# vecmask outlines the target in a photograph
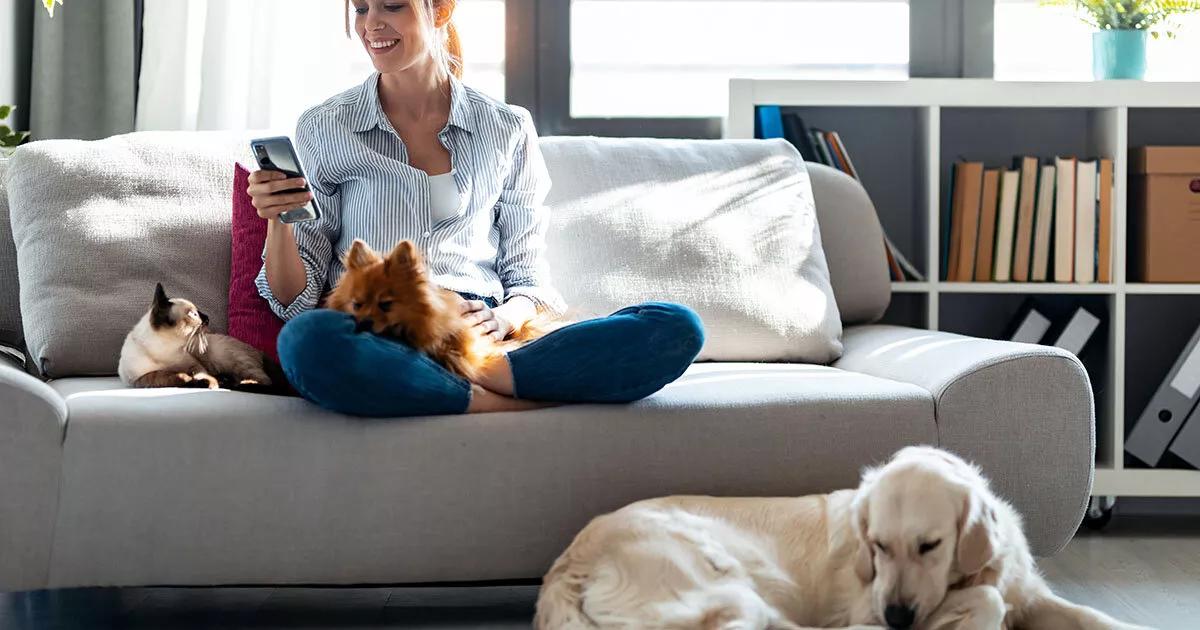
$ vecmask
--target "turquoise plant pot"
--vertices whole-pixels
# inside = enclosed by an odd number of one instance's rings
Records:
[[[1145,73],[1147,32],[1143,30],[1129,29],[1120,30],[1103,30],[1093,33],[1093,75],[1096,80],[1117,79],[1143,79]]]

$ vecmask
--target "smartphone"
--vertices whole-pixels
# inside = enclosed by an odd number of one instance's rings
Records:
[[[301,177],[307,179],[289,136],[281,136],[251,140],[251,148],[260,169],[282,172],[289,178]],[[317,220],[322,215],[315,196],[305,206],[281,213],[278,219],[283,223],[294,223]],[[274,194],[285,194],[309,190],[307,185],[303,188],[280,191]]]

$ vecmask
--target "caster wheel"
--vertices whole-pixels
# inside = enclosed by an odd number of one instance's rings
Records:
[[[1093,497],[1090,501],[1082,523],[1090,530],[1097,531],[1104,529],[1111,522],[1113,515],[1113,508],[1115,503],[1115,499],[1111,497]]]

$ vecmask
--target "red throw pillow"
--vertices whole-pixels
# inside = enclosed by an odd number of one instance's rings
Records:
[[[267,227],[266,221],[259,217],[247,191],[249,171],[240,164],[235,164],[232,198],[231,269],[228,302],[228,334],[260,350],[278,363],[276,340],[284,322],[273,313],[265,299],[259,295],[254,281],[262,267],[262,255],[266,239]]]

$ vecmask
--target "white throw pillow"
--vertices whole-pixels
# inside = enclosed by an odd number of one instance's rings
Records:
[[[553,280],[576,317],[603,315],[641,301],[672,301],[692,307],[704,321],[708,338],[699,360],[829,362],[841,356],[841,324],[821,243],[810,182],[803,161],[792,146],[783,141],[735,141],[574,138],[543,138],[542,147],[554,186],[548,199],[552,220],[547,239]]]

